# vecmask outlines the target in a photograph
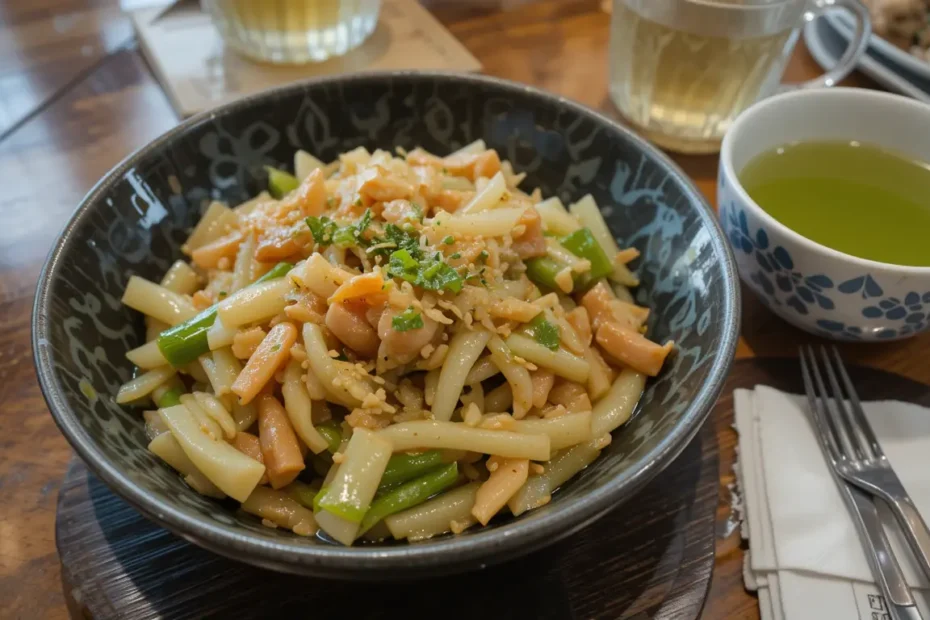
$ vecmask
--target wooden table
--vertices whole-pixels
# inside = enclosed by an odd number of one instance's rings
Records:
[[[72,452],[49,416],[35,379],[30,342],[30,316],[36,279],[52,241],[84,193],[117,161],[179,121],[134,44],[131,29],[115,0],[32,0],[0,3],[0,335],[0,498],[0,606],[4,618],[65,618],[53,532],[57,491]],[[424,2],[483,63],[486,73],[532,84],[601,109],[610,110],[606,87],[608,20],[596,0],[468,0],[428,0]],[[742,588],[740,543],[737,533],[718,540],[716,570],[705,614],[708,618],[758,618],[757,601]],[[791,355],[809,338],[768,313],[751,295],[745,295],[739,357]],[[852,361],[889,370],[930,384],[930,366],[924,362],[930,334],[900,343],[845,346],[844,352]],[[721,449],[719,523],[726,531],[735,433],[720,420],[715,420]],[[716,157],[675,157],[709,199],[715,201]],[[821,72],[806,50],[799,48],[788,69],[788,80],[805,80]],[[872,86],[864,77],[853,76],[849,85]]]

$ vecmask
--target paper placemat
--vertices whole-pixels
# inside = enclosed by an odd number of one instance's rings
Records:
[[[370,70],[398,70],[405,69],[479,71],[482,65],[434,17],[415,0],[384,0],[376,30],[367,41],[344,56],[313,64],[283,66],[254,62],[224,47],[222,40],[207,14],[200,11],[199,3],[186,3],[164,14],[164,8],[151,8],[133,12],[131,16],[143,53],[179,115],[186,117],[251,93],[292,82],[313,77]]]

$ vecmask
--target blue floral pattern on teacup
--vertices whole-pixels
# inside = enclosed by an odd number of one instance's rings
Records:
[[[834,288],[833,280],[824,274],[806,276],[794,270],[794,262],[789,252],[781,246],[772,246],[765,230],[760,227],[754,235],[750,234],[745,212],[735,209],[732,205],[728,208],[721,207],[721,216],[725,232],[735,249],[754,257],[760,269],[751,273],[750,278],[766,294],[765,301],[777,306],[783,303],[802,315],[809,314],[808,305],[815,304],[825,310],[832,310],[836,305],[825,293]],[[776,294],[776,288],[784,294],[781,299]]]
[[[814,320],[815,330],[824,336],[848,340],[889,339],[904,337],[930,328],[930,292],[911,291],[900,297],[886,294],[882,287],[871,274],[863,274],[835,283],[831,277],[822,273],[806,275],[796,270],[794,260],[787,248],[771,243],[770,236],[762,226],[751,231],[746,214],[733,203],[724,201],[720,207],[720,218],[725,233],[737,254],[741,253],[753,259],[752,268],[746,270],[746,261],[738,260],[744,277],[748,279],[764,303],[773,309],[787,307],[800,316],[807,316],[815,307],[820,318]],[[872,330],[866,337],[863,327],[832,313],[840,302],[847,308],[858,300],[863,304],[856,310],[863,318],[863,324],[881,319],[883,326],[878,331]]]

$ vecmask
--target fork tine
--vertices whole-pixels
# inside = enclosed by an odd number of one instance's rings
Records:
[[[823,412],[817,398],[816,392],[813,385],[810,372],[803,347],[799,347],[801,369],[802,373],[802,377],[815,428],[828,453],[827,455],[828,459],[835,463],[840,459],[840,452],[836,443],[836,439],[832,432],[827,428],[827,417]]]
[[[859,461],[871,457],[859,435],[856,431],[859,421],[855,419],[846,402],[843,392],[840,387],[829,356],[825,347],[821,346],[820,350],[833,396],[836,412],[852,451],[851,455]]]
[[[879,444],[870,424],[866,418],[857,393],[849,376],[839,352],[837,348],[833,345],[832,349],[838,371],[845,386],[847,395],[850,402],[856,425],[864,437],[866,443],[875,457],[882,457],[884,454]]]
[[[848,438],[845,437],[844,430],[837,423],[837,417],[830,404],[830,396],[825,386],[817,361],[813,348],[808,346],[806,350],[817,390],[819,393],[822,404],[822,410],[828,428],[839,454],[839,460],[847,459],[851,458],[852,453]]]

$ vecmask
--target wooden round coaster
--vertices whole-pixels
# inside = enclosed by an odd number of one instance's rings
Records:
[[[706,426],[673,464],[623,507],[569,539],[528,557],[475,573],[409,583],[371,584],[320,580],[270,572],[223,558],[186,542],[150,522],[109,491],[77,458],[72,462],[60,492],[56,528],[64,589],[75,616],[90,618],[237,618],[294,617],[380,619],[401,613],[406,617],[451,620],[460,618],[607,619],[635,618],[690,619],[699,616],[707,593],[714,562],[714,521],[718,492],[718,450],[712,423]]]

